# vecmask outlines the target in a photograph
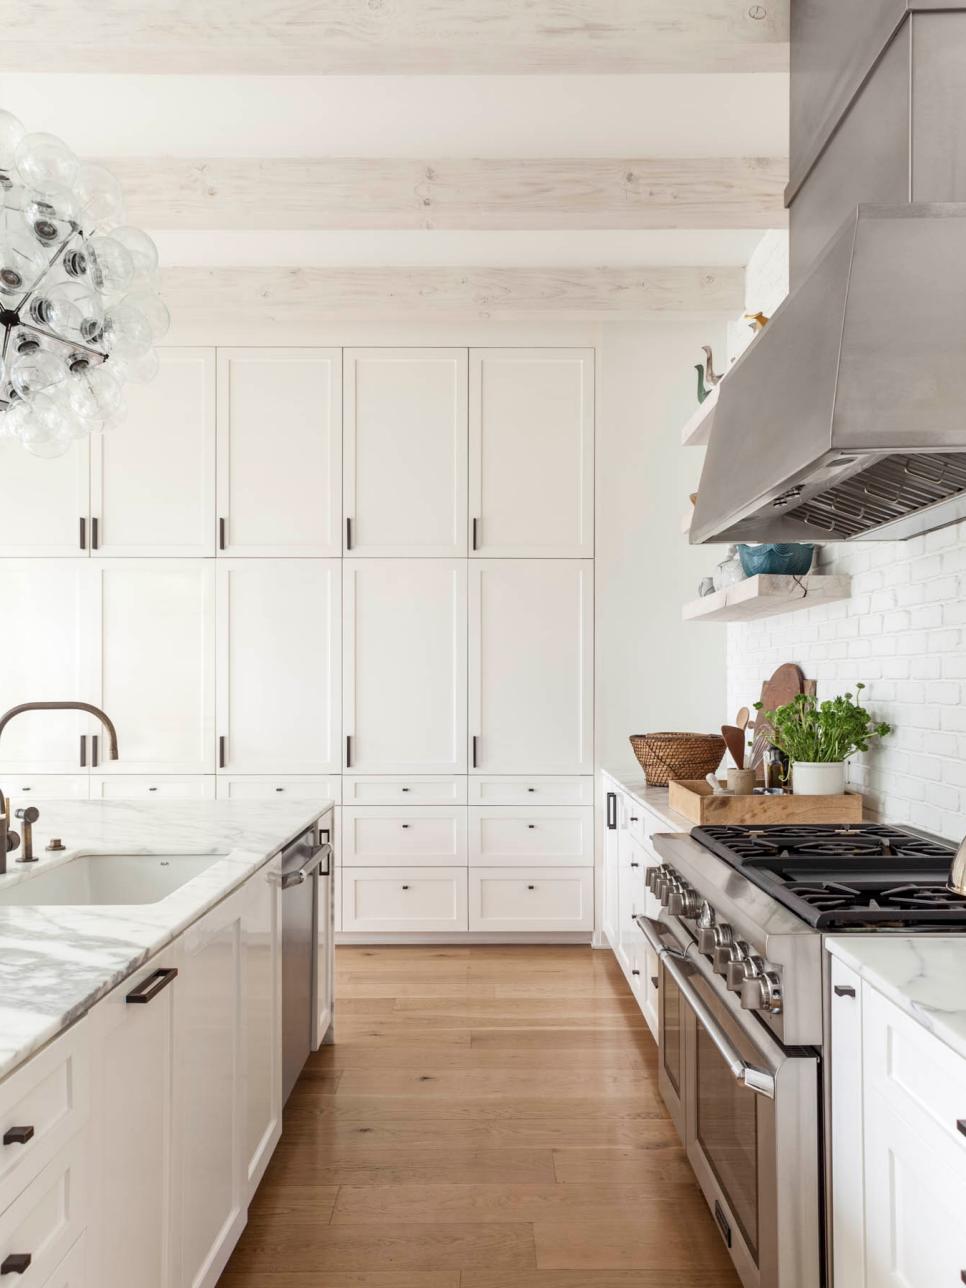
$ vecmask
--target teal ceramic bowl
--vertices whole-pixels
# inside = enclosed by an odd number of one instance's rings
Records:
[[[742,543],[737,546],[740,560],[743,570],[748,577],[763,574],[802,575],[808,572],[812,564],[814,545],[806,543],[772,543],[753,546]]]

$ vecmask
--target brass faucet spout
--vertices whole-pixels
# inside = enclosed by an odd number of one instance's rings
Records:
[[[0,735],[11,720],[21,713],[38,710],[77,710],[86,712],[98,718],[108,734],[110,759],[118,760],[118,749],[116,729],[112,721],[103,710],[91,704],[78,701],[37,701],[20,704],[9,709],[0,718]]]

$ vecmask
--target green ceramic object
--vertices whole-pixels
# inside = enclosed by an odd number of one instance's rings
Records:
[[[711,392],[705,384],[704,368],[702,364],[696,364],[695,369],[697,373],[697,394],[699,406],[705,401]]]

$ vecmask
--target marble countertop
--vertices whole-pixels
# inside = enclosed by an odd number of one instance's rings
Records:
[[[874,935],[832,936],[825,941],[828,950],[960,1055],[966,1058],[966,937],[955,935],[895,936],[888,932]]]
[[[177,801],[41,802],[41,818],[34,826],[34,849],[40,860],[29,868],[17,866],[9,855],[8,874],[0,877],[0,892],[85,853],[134,853],[155,852],[224,855],[210,867],[155,904],[121,906],[0,906],[0,1080],[89,1009],[101,997],[241,883],[331,806],[331,800],[312,801]],[[61,837],[69,849],[55,856],[43,852],[49,838]]]
[[[647,787],[642,775],[634,776],[618,771],[617,772],[604,768],[603,773],[610,778],[624,791],[658,818],[670,832],[690,832],[695,825],[690,819],[669,807],[667,787]]]

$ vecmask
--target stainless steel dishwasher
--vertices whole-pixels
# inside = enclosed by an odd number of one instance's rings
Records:
[[[319,915],[320,900],[319,881],[331,878],[333,850],[328,840],[322,841],[316,828],[312,828],[283,850],[281,871],[282,905],[282,952],[283,1102],[287,1100],[312,1049],[318,1008],[318,990],[320,938]]]

